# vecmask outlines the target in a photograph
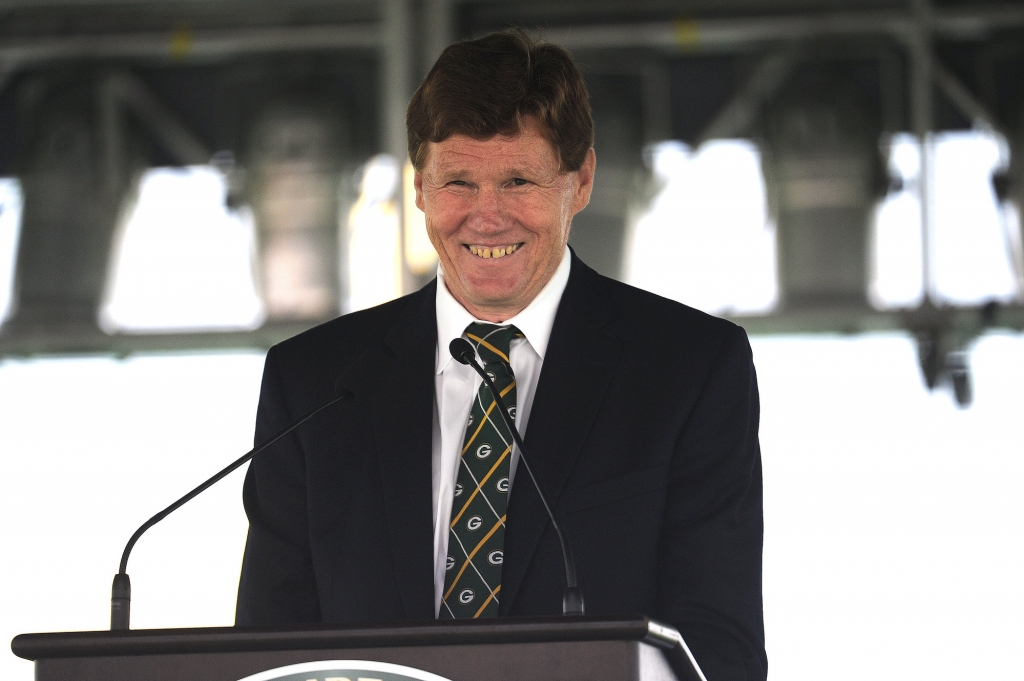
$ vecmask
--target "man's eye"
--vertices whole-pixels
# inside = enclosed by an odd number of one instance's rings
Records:
[[[468,186],[466,182],[462,180],[453,180],[449,182],[448,183],[449,186],[460,186],[458,187]]]
[[[510,182],[514,186],[524,186],[530,183],[529,181],[522,178],[515,178]]]

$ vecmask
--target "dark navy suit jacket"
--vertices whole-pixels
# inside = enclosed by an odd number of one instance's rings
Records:
[[[765,678],[766,672],[761,592],[762,488],[758,435],[759,401],[750,348],[742,328],[597,274],[573,255],[570,278],[557,312],[536,393],[525,443],[532,467],[571,539],[588,614],[645,614],[678,627],[710,681]],[[356,397],[330,408],[249,464],[243,497],[250,524],[239,589],[236,623],[245,626],[314,622],[357,623],[433,620],[434,616],[431,450],[436,347],[435,284],[390,303],[341,317],[273,347],[268,353],[257,417],[257,442],[332,396],[337,377]],[[565,578],[559,544],[535,491],[524,476],[514,485],[508,506],[500,614],[509,616],[559,614]]]

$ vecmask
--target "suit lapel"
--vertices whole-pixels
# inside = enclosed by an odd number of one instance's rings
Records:
[[[571,274],[557,312],[531,412],[525,444],[530,465],[550,502],[555,506],[607,393],[623,342],[601,330],[615,317],[612,301],[599,276],[573,255]],[[547,516],[524,468],[520,466],[516,474],[515,483],[509,505],[505,544],[505,562],[503,570],[501,612],[506,615],[512,605],[548,520]]]
[[[408,619],[426,620],[434,618],[432,497],[431,486],[431,454],[436,336],[435,285],[429,285],[410,298],[410,302],[385,338],[385,343],[395,355],[391,370],[386,373],[373,397],[373,425],[383,486],[385,512],[400,593]]]

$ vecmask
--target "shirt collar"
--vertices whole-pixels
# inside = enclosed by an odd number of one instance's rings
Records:
[[[544,358],[558,306],[568,281],[571,264],[571,255],[567,247],[558,268],[536,297],[522,311],[501,325],[515,325],[525,336],[527,341],[540,358]],[[439,264],[437,274],[438,281],[435,306],[437,323],[438,341],[436,356],[436,373],[440,374],[452,359],[447,349],[452,340],[461,336],[469,324],[477,320],[451,295],[445,283],[442,269]]]

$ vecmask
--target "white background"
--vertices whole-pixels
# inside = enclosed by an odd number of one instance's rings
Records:
[[[1024,411],[1024,337],[1007,335],[986,336],[973,351],[977,400],[971,410],[959,410],[946,392],[926,393],[917,374],[913,345],[899,335],[852,338],[763,338],[752,341],[761,390],[765,502],[764,588],[767,643],[772,678],[793,680],[842,679],[1019,679],[1019,643],[1024,637],[1024,551],[1022,547],[1024,462],[1020,442],[1020,416]],[[108,628],[110,584],[125,541],[145,519],[249,447],[261,366],[259,354],[0,362],[0,530],[4,558],[0,565],[0,633],[5,641],[22,632]],[[230,625],[245,528],[238,472],[142,537],[128,565],[133,584],[133,625],[137,628]],[[6,652],[0,656],[0,679],[31,680],[31,665]]]

